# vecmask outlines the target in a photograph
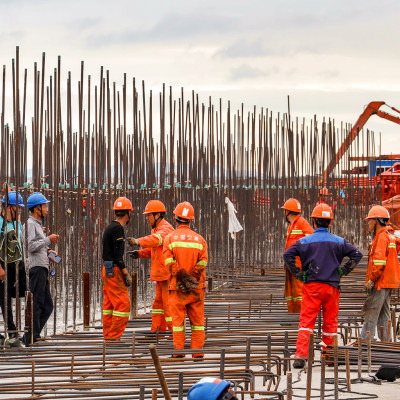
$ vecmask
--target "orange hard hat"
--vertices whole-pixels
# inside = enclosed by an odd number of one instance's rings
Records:
[[[292,198],[289,198],[284,204],[281,208],[289,211],[298,212],[300,213],[301,211],[301,206],[300,202],[296,199]]]
[[[159,200],[150,200],[147,204],[143,213],[143,214],[158,213],[162,212],[166,212],[166,209],[164,204]]]
[[[194,218],[194,209],[192,205],[188,202],[186,201],[178,204],[173,212],[177,217],[188,220],[193,220]]]
[[[113,210],[132,210],[133,212],[133,207],[131,201],[125,197],[118,197],[114,204]]]
[[[379,205],[375,205],[370,209],[367,218],[364,220],[375,219],[380,218],[389,219],[390,217],[389,211],[384,207]]]
[[[329,192],[327,188],[325,187],[323,188],[321,188],[319,192],[320,195],[329,195]]]
[[[312,218],[331,219],[332,221],[333,217],[333,214],[332,210],[329,205],[325,204],[318,204],[313,210],[311,217]]]

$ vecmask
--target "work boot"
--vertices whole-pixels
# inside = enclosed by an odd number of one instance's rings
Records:
[[[293,363],[293,368],[298,369],[304,368],[305,364],[305,360],[301,358],[296,358]]]
[[[191,357],[193,358],[193,360],[197,362],[202,361],[204,360],[204,356],[202,355],[199,355]]]
[[[185,358],[185,355],[173,355],[169,358]]]

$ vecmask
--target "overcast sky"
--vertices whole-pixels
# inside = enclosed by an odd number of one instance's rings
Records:
[[[292,116],[309,117],[316,114],[320,120],[325,116],[353,124],[367,103],[373,100],[381,100],[400,109],[399,50],[400,26],[400,0],[363,1],[279,0],[242,1],[230,0],[176,1],[30,0],[0,0],[0,65],[6,64],[9,72],[16,45],[20,45],[21,65],[31,72],[34,60],[40,63],[42,51],[46,52],[48,70],[55,67],[58,55],[62,56],[63,71],[71,70],[77,80],[81,60],[85,60],[85,73],[96,76],[101,65],[110,70],[113,80],[122,81],[123,72],[146,82],[147,87],[159,92],[162,83],[199,92],[205,102],[210,94],[216,102],[220,96],[225,102],[231,100],[235,108],[243,101],[248,109],[255,105],[268,108],[276,113],[287,111],[287,95],[290,95]],[[370,129],[382,133],[383,153],[400,153],[400,127],[374,116],[366,126]]]

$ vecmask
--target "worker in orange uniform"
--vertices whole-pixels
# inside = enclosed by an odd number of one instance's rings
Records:
[[[380,341],[384,341],[391,338],[386,338],[387,332],[387,324],[391,317],[390,310],[390,300],[392,289],[398,288],[400,281],[400,267],[396,247],[396,240],[393,229],[387,225],[390,217],[388,210],[382,206],[373,206],[370,210],[366,219],[368,222],[368,227],[373,236],[373,240],[369,248],[369,254],[366,278],[365,289],[368,295],[363,308],[365,319],[360,337],[367,340],[367,332],[370,331],[373,339],[377,328]],[[384,329],[382,338],[380,330],[381,325]]]
[[[315,207],[311,216],[315,230],[313,234],[300,239],[293,245],[286,250],[283,256],[285,262],[291,273],[304,283],[298,335],[296,346],[295,360],[293,364],[293,368],[303,368],[308,357],[309,337],[314,328],[316,319],[322,306],[323,318],[322,331],[323,349],[334,343],[334,338],[337,334],[339,305],[340,283],[341,276],[350,273],[362,258],[362,253],[354,246],[342,238],[329,233],[328,228],[333,218],[333,213],[330,207],[324,203]],[[296,266],[296,257],[300,257],[302,269]],[[345,257],[350,258],[342,267],[341,264]]]
[[[314,230],[304,218],[300,216],[301,210],[301,204],[297,199],[289,198],[282,207],[285,211],[285,218],[289,224],[286,237],[285,251],[298,240],[314,232]],[[285,265],[285,287],[284,292],[289,314],[290,313],[299,313],[301,309],[303,283],[294,277],[287,267]],[[299,257],[296,257],[296,266],[301,269],[301,262]]]
[[[113,209],[115,213],[116,219],[109,224],[105,230],[103,236],[103,261],[104,263],[102,271],[103,289],[104,298],[103,303],[103,335],[106,340],[118,340],[122,335],[126,328],[130,313],[130,301],[128,289],[132,280],[127,270],[123,259],[124,253],[124,226],[129,223],[133,209],[132,204],[126,197],[120,197],[115,201]]]
[[[322,204],[326,204],[330,205],[328,202],[328,201],[331,197],[331,193],[329,193],[329,190],[325,187],[324,187],[319,190],[320,197],[319,200],[316,204],[317,205]],[[336,206],[334,202],[333,201],[331,207],[334,212]]]
[[[171,233],[165,238],[163,254],[165,259],[165,264],[170,273],[169,284],[169,305],[172,318],[174,349],[184,349],[185,339],[185,315],[187,311],[191,326],[192,333],[191,340],[191,349],[202,349],[205,341],[204,320],[204,304],[206,281],[206,274],[205,270],[208,262],[207,243],[199,234],[190,229],[190,223],[194,218],[194,210],[190,202],[184,202],[177,205],[174,211],[174,219],[177,224],[177,229]],[[200,353],[192,353],[192,358],[203,358],[204,354]],[[184,357],[184,354],[177,354],[172,357]]]
[[[156,294],[152,306],[152,322],[151,331],[157,331],[157,327],[160,332],[168,330],[172,331],[172,318],[170,315],[168,304],[168,281],[169,273],[165,266],[163,255],[163,242],[165,237],[175,229],[164,219],[166,211],[165,205],[159,200],[150,200],[145,207],[144,213],[147,223],[152,229],[150,235],[139,238],[129,238],[129,244],[144,247],[142,250],[130,252],[132,258],[151,258],[151,271],[150,276],[151,280],[156,282]]]

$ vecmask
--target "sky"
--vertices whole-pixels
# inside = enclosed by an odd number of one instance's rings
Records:
[[[32,74],[34,61],[41,62],[41,53],[45,51],[48,71],[57,65],[57,55],[62,57],[63,72],[69,71],[78,79],[81,60],[85,60],[85,72],[97,78],[100,66],[110,70],[112,80],[122,82],[123,73],[146,82],[146,87],[158,93],[163,83],[176,89],[195,90],[206,103],[211,95],[216,103],[221,97],[225,105],[229,99],[235,109],[243,102],[249,111],[254,106],[267,108],[275,113],[286,112],[288,94],[290,98],[292,116],[312,118],[315,114],[320,121],[325,117],[353,124],[370,101],[379,100],[400,109],[399,50],[400,26],[399,22],[400,4],[399,0],[348,0],[344,1],[282,0],[239,1],[235,0],[170,1],[36,0],[0,0],[0,65],[5,64],[11,72],[11,59],[15,54],[15,46],[20,46],[21,64]],[[382,154],[400,153],[400,126],[373,116],[365,127],[382,134]]]

